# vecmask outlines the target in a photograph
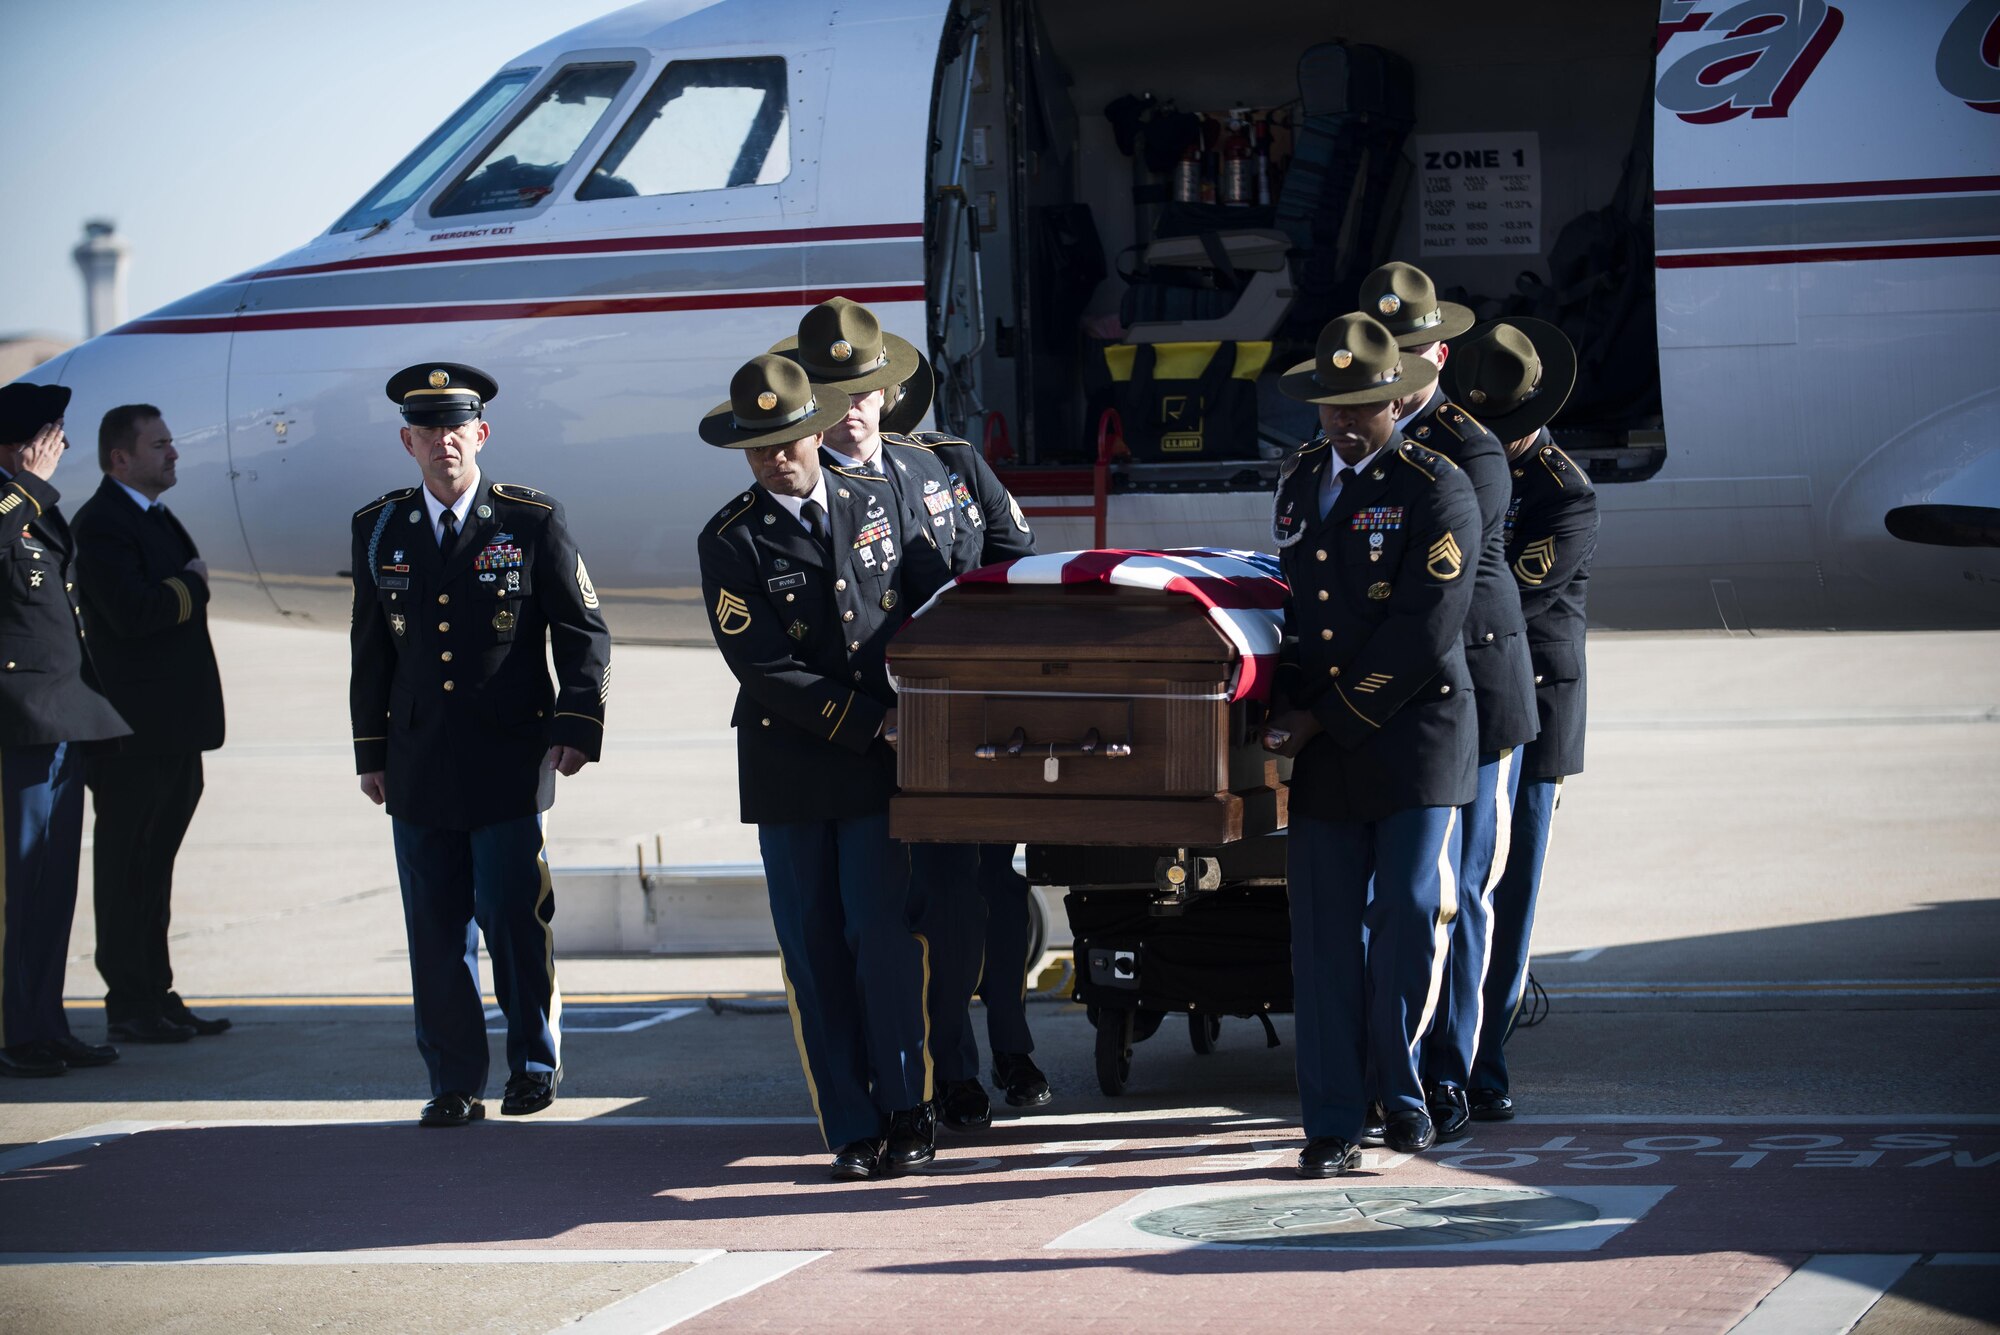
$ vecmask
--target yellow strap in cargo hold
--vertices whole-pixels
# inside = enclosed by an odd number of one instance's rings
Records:
[[[1218,348],[1226,346],[1216,341],[1151,343],[1155,353],[1154,380],[1188,380],[1201,378]],[[1235,342],[1235,362],[1231,378],[1249,381],[1258,378],[1267,363],[1273,346],[1268,340]],[[1112,344],[1102,348],[1106,366],[1113,381],[1124,382],[1131,380],[1138,344]]]

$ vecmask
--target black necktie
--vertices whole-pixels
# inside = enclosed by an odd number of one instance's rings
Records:
[[[817,544],[823,549],[830,550],[830,537],[826,512],[823,506],[816,500],[809,498],[801,505],[801,516]]]
[[[1336,476],[1337,485],[1330,501],[1320,516],[1323,520],[1338,506],[1340,496],[1348,486],[1352,485],[1356,478],[1355,470],[1351,467],[1343,467]]]
[[[448,559],[454,551],[459,534],[458,521],[455,512],[449,508],[441,513],[440,553],[443,557]]]

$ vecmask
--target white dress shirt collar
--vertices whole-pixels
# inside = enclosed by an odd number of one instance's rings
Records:
[[[810,532],[810,526],[805,523],[801,511],[806,500],[810,499],[819,503],[823,512],[826,508],[827,493],[825,476],[822,470],[811,493],[806,497],[801,497],[769,493],[774,500],[796,519]]]
[[[1336,502],[1343,485],[1341,478],[1343,470],[1350,469],[1358,476],[1384,451],[1378,448],[1351,466],[1341,462],[1337,453],[1331,453],[1327,466],[1321,477],[1319,495],[1319,516],[1323,520],[1330,512]]]
[[[115,477],[109,477],[111,481],[130,497],[141,510],[150,512],[159,502],[150,498]]]
[[[475,468],[471,484],[449,508],[440,502],[427,486],[420,487],[426,506],[434,539],[441,542],[443,537],[442,516],[447,507],[454,514],[458,531],[463,532],[467,515],[480,488],[481,476]]]
[[[1396,429],[1398,433],[1403,433],[1411,422],[1427,410],[1442,391],[1435,383],[1418,405],[1407,414],[1398,419]]]

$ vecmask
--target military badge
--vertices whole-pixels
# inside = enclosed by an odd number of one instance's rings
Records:
[[[927,491],[923,498],[926,511],[933,516],[938,516],[953,508],[954,502],[950,494],[940,490],[938,491]],[[934,481],[930,486],[934,487],[937,485]]]
[[[983,529],[983,517],[980,508],[977,504],[971,504],[966,507],[967,516],[974,527]]]
[[[1017,500],[1010,495],[1009,499],[1010,517],[1019,531],[1026,533],[1031,531]]]
[[[1388,583],[1379,581],[1370,585],[1367,591],[1367,598],[1378,601],[1387,599],[1391,592],[1391,587]]]
[[[434,389],[441,389],[447,387],[450,383],[450,378],[448,373],[441,369],[435,369],[429,372],[428,381],[429,386]]]
[[[1405,511],[1403,506],[1367,506],[1356,511],[1350,521],[1350,531],[1377,533],[1386,530],[1391,531],[1400,529],[1403,524]]]
[[[40,570],[34,570],[30,572],[30,587],[37,589],[41,587],[44,580],[44,572]]]
[[[477,507],[475,512],[478,518],[483,519],[488,519],[492,517],[493,512],[491,506],[486,504],[482,504]]]
[[[510,610],[503,609],[492,618],[492,627],[497,632],[505,633],[513,630],[517,623],[517,616]]]
[[[858,553],[864,566],[872,571],[877,565],[874,552],[872,547],[860,547]]]
[[[855,538],[853,546],[858,549],[878,541],[886,542],[892,535],[893,531],[886,517],[867,524]]]
[[[510,593],[518,593],[521,589],[521,575],[519,570],[508,570],[506,574],[506,591]]]
[[[478,578],[481,582],[490,583],[497,582],[498,576],[494,572],[488,571],[479,574]]]
[[[393,554],[393,561],[399,564],[405,562],[406,556],[404,549],[396,549]]]
[[[790,563],[786,558],[780,557],[773,560],[773,568],[781,572],[788,570],[790,567]]]
[[[1393,316],[1400,310],[1402,303],[1399,297],[1392,293],[1382,295],[1378,302],[1378,309],[1383,316]]]
[[[795,620],[787,627],[787,632],[795,641],[803,641],[809,632],[808,626],[802,620]]]
[[[1336,369],[1347,369],[1354,362],[1354,354],[1349,349],[1341,348],[1336,350],[1331,354],[1330,361]]]
[[[388,619],[393,633],[399,636],[405,635],[406,629],[406,617],[402,614],[391,614]]]
[[[833,359],[838,362],[843,362],[852,357],[853,351],[852,345],[847,340],[837,340],[831,346],[829,351]]]
[[[762,410],[768,411],[777,407],[778,397],[776,393],[766,389],[758,395],[757,406]]]
[[[475,559],[474,569],[479,571],[498,570],[517,567],[523,565],[523,553],[517,545],[494,543],[485,546]]]
[[[1452,580],[1461,573],[1463,562],[1462,552],[1452,533],[1448,532],[1431,545],[1425,570],[1434,577],[1441,580]]]
[[[896,605],[899,597],[894,589],[883,592],[880,601],[880,605],[883,610],[892,610]]]
[[[575,577],[585,608],[595,609],[600,606],[599,598],[589,577],[583,559],[579,553],[576,560]]]
[[[728,590],[724,589],[719,591],[714,610],[717,628],[725,635],[737,635],[747,629],[751,622],[750,610],[746,602]]]
[[[422,510],[413,510],[408,517],[408,522],[412,524],[416,524],[420,522],[422,518]]]

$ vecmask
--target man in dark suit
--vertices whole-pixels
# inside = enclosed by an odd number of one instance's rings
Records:
[[[361,790],[391,815],[411,962],[418,1049],[428,1068],[432,1096],[419,1118],[424,1127],[456,1127],[483,1118],[489,1051],[477,973],[481,932],[493,963],[495,994],[508,1023],[502,1115],[531,1115],[553,1102],[560,1073],[560,996],[554,970],[553,899],[540,815],[554,803],[556,775],[572,776],[601,753],[611,643],[598,597],[559,503],[534,488],[485,480],[476,459],[489,434],[483,414],[498,385],[476,368],[443,362],[410,366],[388,380],[387,394],[403,413],[402,442],[422,474],[422,484],[381,496],[354,515],[350,709]]]
[[[742,450],[757,484],[730,500],[701,530],[698,555],[714,639],[740,688],[731,721],[736,734],[741,819],[757,828],[794,1031],[834,1179],[858,1180],[904,1172],[934,1158],[933,1072],[926,1042],[927,942],[911,931],[910,854],[889,835],[888,808],[897,770],[890,738],[895,700],[884,661],[889,636],[950,577],[929,523],[908,507],[885,477],[864,469],[821,467],[820,434],[849,413],[848,392],[811,379],[795,361],[767,353],[752,359],[732,377],[729,399],[702,418],[699,435],[712,446]]]
[[[83,784],[78,744],[124,736],[130,729],[95,684],[71,572],[75,546],[50,479],[67,445],[62,419],[70,397],[68,388],[17,383],[0,387],[0,809],[4,809],[4,879],[0,885],[0,1076],[55,1076],[74,1066],[102,1065],[118,1058],[115,1047],[82,1043],[68,1029],[62,997],[80,854]]]
[[[1483,993],[1477,1048],[1468,1092],[1470,1116],[1481,1121],[1509,1120],[1515,1114],[1504,1050],[1526,988],[1532,927],[1552,819],[1564,778],[1583,770],[1586,711],[1585,643],[1587,591],[1599,524],[1597,500],[1586,473],[1556,445],[1546,425],[1564,405],[1577,377],[1577,355],[1560,328],[1538,319],[1512,318],[1484,327],[1463,345],[1463,355],[1449,372],[1457,391],[1476,404],[1505,442],[1512,469],[1512,502],[1506,516],[1506,555],[1525,615],[1540,722],[1539,735],[1523,749],[1510,845],[1493,891],[1492,954]]]
[[[1416,1066],[1416,1046],[1436,1007],[1454,913],[1458,809],[1471,799],[1476,767],[1476,721],[1461,636],[1480,541],[1477,500],[1468,477],[1440,454],[1402,439],[1395,430],[1395,404],[1436,380],[1436,366],[1399,350],[1392,333],[1367,314],[1336,318],[1321,334],[1314,359],[1280,378],[1282,393],[1320,406],[1322,434],[1285,461],[1272,520],[1287,583],[1287,654],[1279,675],[1283,698],[1263,740],[1266,748],[1297,758],[1291,782],[1287,872],[1293,941],[1298,1076],[1307,1142],[1297,1165],[1302,1177],[1333,1177],[1356,1168],[1368,1099],[1365,1063],[1372,1054],[1386,1111],[1385,1142],[1398,1152],[1428,1149],[1435,1136]],[[1370,935],[1363,960],[1364,911]]]
[[[103,482],[76,515],[77,580],[92,657],[105,693],[134,730],[131,736],[92,752],[86,767],[96,818],[93,849],[97,968],[105,980],[107,1036],[118,1041],[169,1043],[226,1031],[228,1019],[196,1016],[174,990],[168,943],[174,861],[203,791],[202,753],[224,742],[224,710],[218,668],[206,624],[208,573],[190,536],[158,498],[177,483],[174,438],[157,407],[137,403],[113,408],[102,418],[97,448]]]

